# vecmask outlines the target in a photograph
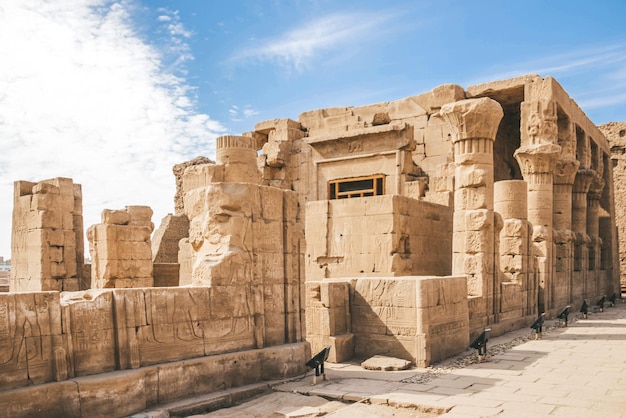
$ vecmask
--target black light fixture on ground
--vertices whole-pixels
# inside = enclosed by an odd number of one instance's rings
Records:
[[[581,307],[580,312],[582,313],[582,317],[583,319],[587,319],[588,311],[589,310],[588,303],[586,299],[584,299]]]
[[[567,327],[568,323],[568,317],[570,312],[571,306],[572,305],[568,305],[556,316],[559,320],[559,325],[563,324],[562,325],[563,327]]]
[[[487,354],[487,344],[491,330],[490,328],[485,328],[481,333],[470,345],[470,347],[476,349],[477,353],[478,361],[481,361],[483,357]]]
[[[325,372],[324,367],[324,363],[328,358],[331,346],[325,346],[322,350],[304,364],[308,367],[315,370],[314,380],[312,381],[314,386],[317,382],[317,377],[321,375],[323,376],[323,380],[326,380]]]
[[[603,295],[600,300],[599,299],[596,305],[601,313],[602,311],[603,313],[605,303],[606,301],[606,295]]]
[[[542,335],[542,328],[545,318],[545,313],[541,313],[535,321],[531,324],[530,328],[535,330],[535,339],[541,339]]]

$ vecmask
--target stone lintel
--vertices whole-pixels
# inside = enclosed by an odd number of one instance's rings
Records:
[[[415,149],[415,142],[413,138],[413,127],[405,122],[393,122],[389,124],[349,130],[343,132],[305,138],[308,143],[318,152],[324,157],[331,158],[346,156],[353,156],[371,153],[401,150],[405,150],[409,151]]]
[[[409,125],[405,122],[391,122],[390,124],[378,125],[364,128],[350,129],[342,133],[333,132],[325,135],[313,136],[306,139],[307,143],[314,147],[319,144],[348,139],[367,139],[374,138],[378,135],[390,132],[396,132],[405,134],[405,131],[411,130]],[[403,137],[407,135],[399,135]]]

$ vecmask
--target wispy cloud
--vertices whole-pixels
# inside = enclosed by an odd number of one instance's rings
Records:
[[[360,12],[356,13],[340,13],[324,16],[288,31],[275,38],[267,39],[252,39],[253,45],[237,51],[231,56],[230,61],[235,63],[254,62],[270,62],[278,64],[289,70],[301,71],[308,67],[309,63],[317,59],[323,54],[341,50],[347,46],[358,42],[364,45],[367,40],[375,36],[379,36],[382,31],[386,30],[386,24],[396,15],[392,13],[371,13]]]
[[[42,2],[33,0],[6,0],[0,6],[0,136],[4,150],[0,155],[0,196],[4,203],[0,207],[0,255],[9,256],[12,191],[12,182],[16,180],[36,181],[59,176],[70,177],[83,186],[85,227],[98,222],[102,209],[137,204],[151,206],[155,212],[154,221],[157,225],[165,214],[173,211],[174,180],[171,170],[172,165],[200,155],[211,155],[214,151],[214,138],[226,131],[222,124],[197,111],[193,87],[167,69],[162,52],[147,44],[136,33],[127,3],[114,3],[104,0],[74,0],[70,2]],[[174,36],[183,39],[185,30],[165,27]],[[183,41],[173,46],[177,54],[186,53]],[[170,25],[176,14],[169,14],[171,20],[158,18],[162,25]]]
[[[231,121],[236,122],[241,122],[248,118],[255,116],[261,113],[248,104],[243,109],[236,105],[232,105],[228,111],[229,115]]]
[[[626,44],[614,44],[600,47],[586,47],[553,55],[541,57],[524,62],[509,64],[508,70],[491,72],[466,83],[468,85],[480,83],[491,80],[505,79],[526,74],[538,74],[542,76],[551,76],[557,78],[565,87],[583,109],[594,109],[626,103]]]
[[[607,71],[620,67],[623,69],[626,64],[626,45],[612,45],[596,48],[585,48],[560,54],[552,55],[544,57],[540,57],[534,60],[510,65],[511,69],[507,71],[495,74],[491,74],[485,78],[496,79],[507,78],[527,74],[536,74],[554,76],[564,75],[569,76],[576,73],[596,70]]]

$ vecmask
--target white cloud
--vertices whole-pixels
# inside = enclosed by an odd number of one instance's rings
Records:
[[[192,87],[165,69],[162,54],[153,47],[144,43],[134,31],[128,9],[133,4],[103,0],[74,0],[70,2],[50,2],[38,0],[4,0],[0,6],[0,138],[2,148],[0,155],[0,195],[4,203],[0,207],[0,255],[9,257],[13,180],[37,181],[55,177],[70,177],[83,186],[84,220],[85,228],[100,221],[101,210],[122,208],[127,205],[150,205],[156,213],[152,220],[158,225],[165,214],[173,212],[174,178],[171,169],[173,165],[200,155],[211,156],[214,152],[214,138],[225,131],[224,126],[205,115],[196,113]],[[189,54],[186,44],[180,43],[175,47],[183,54]],[[157,18],[168,25],[168,19]]]
[[[236,122],[241,122],[246,119],[260,114],[260,112],[255,109],[251,106],[247,105],[242,109],[236,105],[232,105],[228,111],[231,121]]]
[[[393,15],[389,13],[371,13],[360,12],[356,13],[340,13],[324,16],[282,34],[278,37],[273,39],[260,40],[253,38],[254,43],[252,47],[240,50],[232,55],[230,61],[236,63],[242,63],[250,61],[262,62],[267,61],[279,64],[290,70],[302,71],[320,54],[334,50],[339,50],[350,44],[361,43],[374,36],[378,36],[384,30],[385,24],[391,20]]]

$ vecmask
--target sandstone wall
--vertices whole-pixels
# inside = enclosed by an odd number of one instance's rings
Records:
[[[609,141],[611,148],[611,159],[613,167],[613,175],[615,202],[615,220],[617,225],[619,242],[619,262],[621,275],[620,280],[622,288],[626,286],[626,122],[612,122],[599,126],[599,128]]]
[[[61,295],[57,292],[12,293],[0,294],[0,394],[10,389],[61,381],[80,376],[88,376],[120,370],[135,369],[158,364],[258,348],[254,334],[255,326],[252,322],[244,322],[231,314],[240,309],[238,298],[219,298],[212,288],[162,288],[95,290]],[[271,345],[272,338],[263,338],[267,347]],[[251,354],[248,363],[260,360]],[[254,374],[251,366],[247,373]]]
[[[87,232],[92,260],[91,289],[108,288],[149,287],[154,285],[151,243],[151,234],[154,229],[154,225],[151,220],[152,214],[152,209],[146,206],[128,206],[123,210],[111,210],[105,209],[102,214],[102,223],[91,226]]]
[[[338,357],[328,359],[340,362],[342,358],[349,359],[353,353],[357,358],[364,359],[376,355],[387,355],[405,359],[420,367],[425,367],[466,350],[469,344],[469,329],[467,295],[467,283],[465,277],[402,277],[382,278],[363,278],[341,281],[307,281],[307,337],[311,343],[312,352],[317,352],[326,345],[332,345],[331,354]]]
[[[18,180],[14,185],[11,274],[10,279],[10,291],[66,290],[71,291],[80,290],[80,281],[84,259],[84,247],[82,209],[82,187],[68,178],[55,178],[36,183]]]
[[[307,280],[317,280],[325,278],[377,276],[435,275],[448,276],[451,271],[452,222],[450,208],[398,195],[384,195],[357,199],[325,200],[308,203],[305,234],[307,239],[306,260],[306,270]]]

